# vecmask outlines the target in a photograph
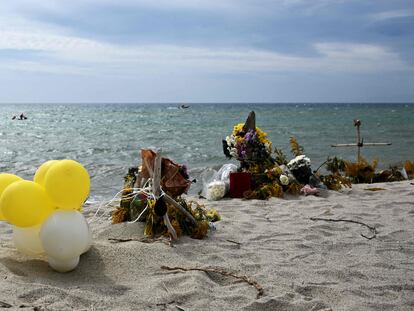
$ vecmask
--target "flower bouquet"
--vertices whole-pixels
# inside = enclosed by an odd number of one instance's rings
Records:
[[[312,172],[310,160],[306,155],[300,155],[298,156],[297,156],[288,163],[287,166],[290,171],[294,176],[299,183],[303,184],[307,184],[309,183],[309,179],[312,175]]]
[[[254,112],[251,112],[246,122],[247,123],[240,123],[234,126],[232,134],[226,137],[225,141],[223,141],[223,151],[228,158],[234,158],[240,161],[241,165],[240,169],[243,170],[250,171],[253,173],[261,173],[265,170],[267,166],[273,165],[274,161],[271,156],[272,148],[272,144],[268,138],[266,133],[259,128],[255,126],[255,117]]]
[[[124,188],[121,192],[120,205],[112,212],[112,220],[113,224],[129,221],[135,222],[141,220],[145,222],[144,235],[151,236],[167,235],[174,239],[185,234],[197,239],[203,239],[212,227],[211,222],[217,221],[221,218],[216,210],[207,208],[196,202],[187,200],[180,196],[187,191],[191,184],[185,167],[163,157],[157,162],[158,153],[149,149],[141,149],[142,166],[131,168],[125,177]],[[225,187],[224,182],[221,188],[213,189],[215,198],[223,196]],[[159,176],[157,181],[155,173],[158,165]],[[159,186],[158,194],[155,191],[157,182]]]
[[[251,174],[251,190],[243,192],[243,196],[248,199],[267,199],[271,197],[282,197],[284,193],[298,195],[305,184],[309,184],[314,187],[324,187],[320,181],[312,172],[310,159],[303,154],[304,150],[302,146],[298,143],[295,137],[290,138],[291,151],[295,158],[289,162],[287,160],[281,149],[275,149],[275,158],[272,157],[272,144],[268,138],[266,133],[256,126],[255,121],[255,115],[252,110],[245,123],[241,123],[234,126],[232,134],[223,141],[223,150],[225,155],[229,158],[234,158],[240,161],[239,171]]]

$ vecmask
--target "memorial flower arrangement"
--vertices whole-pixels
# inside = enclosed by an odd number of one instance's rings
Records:
[[[241,161],[237,172],[250,173],[250,190],[246,191],[246,183],[239,185],[238,189],[242,189],[244,197],[250,199],[266,199],[273,196],[282,197],[285,193],[294,194],[302,193],[306,195],[313,194],[317,195],[320,189],[340,190],[345,187],[351,188],[353,183],[367,183],[400,181],[414,178],[414,164],[410,161],[405,161],[402,167],[395,165],[386,170],[376,171],[378,162],[375,160],[371,163],[360,156],[357,162],[346,161],[336,157],[329,158],[313,172],[310,158],[304,154],[304,149],[293,136],[290,139],[291,152],[294,158],[289,161],[281,149],[276,148],[272,154],[272,145],[266,133],[256,126],[254,112],[251,112],[245,123],[236,124],[230,136],[223,140],[223,150],[226,156]],[[324,165],[328,174],[319,171]],[[239,197],[241,192],[234,191]]]
[[[269,139],[266,132],[256,126],[255,116],[254,112],[251,112],[245,123],[240,123],[235,125],[231,134],[223,142],[223,150],[225,155],[229,158],[234,158],[240,161],[239,171],[251,173],[252,179],[252,189],[244,194],[244,198],[255,199],[266,199],[270,197],[282,197],[284,193],[299,194],[302,186],[286,165],[285,160],[280,163],[277,160],[285,157],[280,150],[277,150],[275,159],[272,155],[272,143]],[[310,160],[304,156],[297,159],[297,162],[292,161],[292,168],[301,167],[308,159],[310,169]],[[304,150],[294,139],[295,145],[295,152],[299,154]]]
[[[124,187],[119,206],[112,212],[112,220],[114,224],[126,221],[138,221],[145,222],[144,235],[152,237],[163,235],[169,236],[174,240],[185,234],[196,239],[202,239],[207,236],[210,229],[214,227],[213,222],[220,220],[220,215],[216,210],[205,206],[194,201],[188,201],[180,195],[186,193],[192,183],[189,179],[186,167],[178,164],[167,158],[158,157],[159,178],[155,178],[157,153],[149,149],[141,149],[142,165],[130,169],[124,179]],[[220,195],[219,190],[214,193]]]
[[[251,174],[251,191],[245,191],[244,197],[250,199],[266,199],[273,196],[282,197],[285,193],[294,194],[317,194],[320,189],[340,190],[345,187],[352,187],[352,183],[367,183],[400,181],[414,178],[414,164],[410,161],[405,161],[402,168],[398,166],[392,166],[388,169],[377,172],[376,170],[378,163],[375,159],[371,164],[361,156],[357,162],[346,161],[336,157],[329,158],[313,172],[310,158],[304,154],[304,149],[298,142],[295,137],[290,137],[291,152],[294,158],[289,161],[281,149],[276,148],[272,154],[272,144],[265,132],[255,125],[255,113],[251,112],[245,123],[240,123],[235,125],[231,134],[223,142],[223,151],[228,158],[234,158],[241,162],[238,172],[246,172]],[[324,165],[329,174],[324,174],[319,171]]]
[[[292,172],[296,179],[301,183],[305,184],[309,183],[309,179],[312,174],[311,166],[311,162],[309,158],[304,155],[298,155],[287,164],[288,169]]]
[[[268,139],[267,134],[258,127],[251,128],[247,128],[244,123],[235,124],[231,135],[226,137],[226,139],[223,143],[223,148],[225,153],[228,158],[234,158],[241,162],[241,167],[248,170],[259,171],[267,168],[274,164],[272,157],[271,159],[272,145],[270,140]]]
[[[388,182],[401,181],[414,178],[414,164],[410,161],[405,161],[402,167],[395,165],[383,170],[377,171],[378,160],[373,160],[371,163],[363,157],[361,156],[357,162],[348,161],[338,157],[328,158],[323,164],[330,174],[326,175],[320,175],[319,177],[328,188],[332,190],[339,190],[343,187],[351,187],[351,183],[367,183]]]
[[[254,178],[253,186],[251,191],[245,194],[245,198],[250,199],[267,199],[271,197],[282,197],[286,194],[292,194],[296,195],[300,193],[300,191],[303,186],[298,182],[285,165],[279,165],[275,163],[272,168],[266,169],[264,173],[260,174],[253,174]]]
[[[299,155],[293,159],[287,164],[288,168],[292,170],[297,169],[306,168],[310,168],[310,164],[311,162],[309,158],[304,155]]]

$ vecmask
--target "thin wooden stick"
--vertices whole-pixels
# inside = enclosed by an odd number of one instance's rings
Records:
[[[368,237],[362,234],[359,234],[363,237],[370,240],[376,237],[377,231],[377,229],[376,228],[362,222],[354,220],[342,219],[321,218],[316,217],[311,217],[310,220],[315,221],[319,221],[338,222],[346,222],[358,224],[362,225],[368,228],[373,234],[371,237]]]
[[[177,270],[186,272],[191,271],[201,271],[206,273],[210,272],[214,273],[218,273],[225,276],[232,277],[245,282],[254,287],[258,292],[256,299],[257,299],[264,295],[264,291],[263,287],[254,280],[253,280],[246,276],[240,276],[230,272],[221,269],[213,268],[191,268],[175,267],[161,266],[161,270],[162,269],[170,271],[174,271]]]
[[[161,150],[158,150],[154,161],[154,166],[152,190],[155,197],[158,199],[161,193],[160,180],[161,182],[161,159],[162,161],[161,154]]]
[[[161,168],[162,162],[161,150],[157,150],[156,156],[154,162],[153,183],[152,188],[154,196],[158,199],[160,196],[161,192],[161,188],[160,184],[161,180],[161,173],[162,175]],[[163,217],[164,223],[166,226],[173,240],[177,240],[177,234],[175,230],[172,226],[169,219],[168,214],[167,212]]]
[[[358,162],[360,162],[361,148],[363,145],[363,139],[361,142],[360,131],[361,121],[359,120],[354,120],[354,124],[357,128],[357,158]]]
[[[226,239],[226,241],[232,243],[236,244],[240,246],[242,243],[232,240],[228,239]]]
[[[194,217],[183,207],[167,194],[165,192],[164,197],[164,198],[166,202],[171,204],[184,214],[196,227],[197,225],[197,223]]]
[[[2,301],[0,301],[0,307],[3,308],[9,308],[14,307],[12,305]]]
[[[108,238],[108,240],[113,242],[114,243],[122,243],[126,242],[135,241],[144,243],[163,242],[167,242],[162,237],[153,239],[155,238],[143,237],[145,238]],[[166,243],[168,244],[170,243]]]
[[[170,233],[173,240],[177,240],[178,238],[177,234],[175,230],[171,224],[170,219],[169,221],[168,213],[166,213],[163,217],[164,223],[168,229],[169,233]]]
[[[140,241],[140,239],[126,238],[108,238],[109,241],[117,242],[121,243],[123,242],[136,241]]]
[[[148,171],[149,176],[152,177],[153,175],[153,171],[150,166],[150,162],[149,164],[148,159],[144,158],[143,161],[143,167],[146,167]]]
[[[392,145],[392,143],[363,143],[363,146],[385,146]],[[332,144],[331,147],[346,147],[357,146],[361,146],[359,145],[354,143],[351,143],[347,144]]]

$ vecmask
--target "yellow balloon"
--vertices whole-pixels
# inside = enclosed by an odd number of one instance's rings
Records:
[[[0,198],[0,207],[6,220],[13,225],[20,227],[31,227],[42,223],[55,209],[51,200],[43,187],[36,183],[31,181],[22,180],[13,183],[6,188]]]
[[[43,186],[44,186],[44,182],[45,176],[47,172],[53,164],[60,162],[59,161],[59,160],[50,160],[45,162],[37,169],[33,179],[34,181],[35,182]]]
[[[90,187],[90,178],[86,169],[78,162],[71,160],[62,160],[50,167],[46,174],[44,184],[47,192],[54,203],[58,208],[71,210],[75,209],[79,209],[89,195]]]
[[[17,181],[19,181],[23,180],[23,179],[16,175],[5,173],[1,173],[0,176],[0,197],[5,189],[11,184]],[[0,221],[6,220],[2,213],[1,208],[0,209]]]

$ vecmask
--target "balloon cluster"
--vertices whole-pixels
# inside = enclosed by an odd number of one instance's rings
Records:
[[[37,255],[46,254],[49,265],[54,269],[60,272],[72,271],[79,264],[79,256],[90,248],[92,241],[92,236],[88,223],[80,211],[82,205],[88,197],[90,189],[90,178],[86,169],[77,161],[67,160],[51,160],[44,163],[37,169],[33,181],[24,180],[16,175],[5,173],[0,173],[0,220],[5,220],[13,225],[13,240],[17,249],[27,255]]]

